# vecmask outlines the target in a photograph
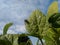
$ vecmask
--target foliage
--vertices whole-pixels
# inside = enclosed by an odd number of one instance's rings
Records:
[[[5,25],[3,29],[3,35],[7,34],[7,32],[9,28],[9,27],[13,25],[13,23],[9,23]]]
[[[26,28],[27,30],[31,35],[31,36],[38,37],[41,41],[42,37],[42,34],[44,26],[46,21],[45,20],[46,17],[45,16],[41,11],[37,10],[36,10],[33,12],[32,13],[29,19],[28,20],[25,20]],[[26,21],[30,22],[28,24]],[[43,44],[43,43],[42,42],[42,44]]]
[[[29,18],[25,20],[26,29],[30,35],[36,37],[40,39],[40,40],[42,44],[43,45],[44,45],[42,42],[43,42],[42,39],[44,39],[46,44],[47,45],[60,45],[59,41],[60,43],[59,37],[60,37],[59,33],[60,35],[60,13],[58,11],[58,3],[56,1],[54,2],[49,6],[48,10],[47,15],[44,15],[41,11],[37,10],[33,11]]]
[[[39,11],[40,10],[36,10],[33,12],[32,13],[29,19],[28,20],[25,20],[25,21],[27,31],[33,35],[33,33],[37,38],[37,34],[38,35],[42,33],[44,31],[42,31],[44,27],[43,25],[45,24],[45,18],[44,14]],[[30,22],[28,24],[26,21]],[[36,34],[36,35],[35,35],[35,34]]]
[[[59,24],[55,22],[59,22],[60,20],[58,19],[60,15],[58,12],[58,3],[56,1],[51,4],[50,7],[48,8],[48,12],[46,17],[46,26],[48,26],[48,28],[46,34],[44,38],[47,38],[45,40],[46,41],[46,45],[60,45],[60,43],[59,43],[60,41],[59,41],[59,38],[60,36],[59,36],[60,29],[58,30],[58,27],[60,28],[60,26],[58,26]],[[59,21],[56,20],[58,19]],[[58,17],[58,18],[57,17]],[[49,40],[50,39],[50,40]]]
[[[52,27],[56,28],[60,28],[60,13],[54,13],[48,20],[48,21],[51,25]]]
[[[49,7],[47,13],[47,15],[45,15],[38,9],[32,12],[32,13],[29,18],[25,20],[25,23],[26,29],[28,33],[26,34],[7,34],[7,32],[9,28],[10,27],[14,24],[13,23],[9,23],[4,26],[3,30],[3,34],[1,35],[0,36],[0,45],[32,45],[32,43],[29,37],[27,36],[33,36],[39,38],[38,42],[37,40],[37,45],[40,45],[38,44],[40,39],[42,45],[44,45],[44,43],[42,39],[44,39],[46,44],[47,45],[60,45],[60,38],[59,40],[60,36],[60,13],[58,11],[58,3],[56,1],[52,3]]]
[[[3,30],[3,35],[0,35],[0,45],[32,45],[32,43],[29,37],[25,34],[7,34],[8,28],[9,30],[9,27],[13,25],[13,23],[10,23],[6,24]],[[24,42],[22,42],[23,40]],[[27,41],[25,41],[25,40],[26,40]]]
[[[13,45],[32,45],[32,43],[30,39],[26,34],[19,34],[19,36],[17,36],[17,38],[14,39]],[[16,35],[15,36],[16,36]]]

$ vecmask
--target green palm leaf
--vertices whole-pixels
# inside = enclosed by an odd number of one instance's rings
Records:
[[[46,18],[48,18],[45,20],[48,20],[50,16],[54,14],[54,13],[58,13],[58,3],[59,2],[56,1],[52,2],[52,3],[49,7],[48,9]]]
[[[1,36],[0,39],[0,45],[12,45],[12,44],[8,39],[7,37],[3,36]]]
[[[52,3],[49,7],[47,13],[48,17],[53,14],[56,13],[58,13],[58,3],[59,2],[56,1],[52,2]]]
[[[56,28],[60,28],[60,13],[55,13],[48,19],[49,25],[50,23],[52,27]]]
[[[36,33],[37,35],[39,31],[40,35],[42,33],[45,22],[45,16],[41,11],[37,10],[33,11],[35,12],[32,12],[31,16],[26,20],[25,19],[26,28],[28,32],[35,35]]]
[[[26,20],[25,19],[26,28],[30,35],[31,33],[31,36],[38,37],[41,41],[42,39],[42,36],[43,38],[42,33],[43,32],[46,20],[46,18],[44,14],[40,11],[38,10],[34,10],[36,11],[33,11],[30,17]],[[42,40],[41,42],[42,44],[43,45]]]
[[[13,25],[13,23],[9,23],[5,25],[3,29],[3,35],[7,34],[7,32],[9,28],[9,27]]]

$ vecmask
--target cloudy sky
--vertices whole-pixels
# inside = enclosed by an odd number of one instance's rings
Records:
[[[25,33],[26,31],[24,23],[24,19],[27,19],[33,10],[38,9],[39,9],[45,14],[46,14],[48,7],[53,1],[56,1],[54,0],[1,0],[0,3],[0,34],[2,34],[3,28],[6,23],[13,22],[14,23],[12,27],[9,29],[7,33],[12,34],[14,34]],[[32,36],[31,38],[34,43],[35,39],[33,41],[33,37]],[[59,4],[60,1],[58,0],[58,1],[58,6],[60,3]],[[59,5],[59,7],[60,7],[60,6]],[[59,9],[60,11],[60,8]]]
[[[58,0],[58,3],[59,11],[60,13],[60,0]]]

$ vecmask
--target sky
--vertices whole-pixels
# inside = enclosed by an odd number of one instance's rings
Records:
[[[41,10],[44,14],[46,14],[49,6],[53,1],[56,1],[54,0],[1,0],[0,3],[0,34],[4,33],[3,32],[3,29],[4,25],[10,22],[13,22],[13,26],[10,27],[7,33],[10,34],[16,34],[25,33],[26,32],[25,23],[24,25],[24,20],[28,18],[32,12],[33,11],[37,9]],[[33,37],[30,37],[33,43],[34,43],[35,43],[37,39]],[[60,12],[60,4],[59,6],[60,2],[59,4],[60,0],[58,0],[58,4],[59,10]],[[34,45],[35,45],[36,44],[34,44]]]
[[[58,0],[58,3],[59,11],[60,13],[60,0]]]

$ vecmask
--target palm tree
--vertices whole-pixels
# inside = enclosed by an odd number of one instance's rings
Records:
[[[57,1],[54,1],[49,7],[48,9],[47,15],[45,15],[41,11],[39,11],[39,9],[32,12],[31,16],[28,19],[25,20],[26,29],[28,33],[31,36],[33,36],[39,38],[42,44],[42,45],[44,45],[42,40],[43,38],[45,40],[46,45],[60,45],[59,43],[60,41],[59,41],[59,38],[60,37],[59,34],[60,34],[60,31],[59,31],[60,30],[60,13],[58,13],[58,4]],[[56,33],[56,32],[59,32],[59,33]],[[56,23],[55,21],[57,21]],[[59,28],[58,30],[57,28]],[[56,16],[56,15],[58,15]],[[58,18],[58,19],[57,18]],[[56,19],[57,19],[57,20]],[[57,30],[57,31],[56,31]]]
[[[43,43],[42,38],[43,38],[42,34],[44,26],[46,21],[46,17],[41,11],[37,10],[33,11],[30,17],[28,18],[30,19],[25,20],[26,28],[30,35],[31,36],[33,36],[39,38],[42,44],[43,45]]]

